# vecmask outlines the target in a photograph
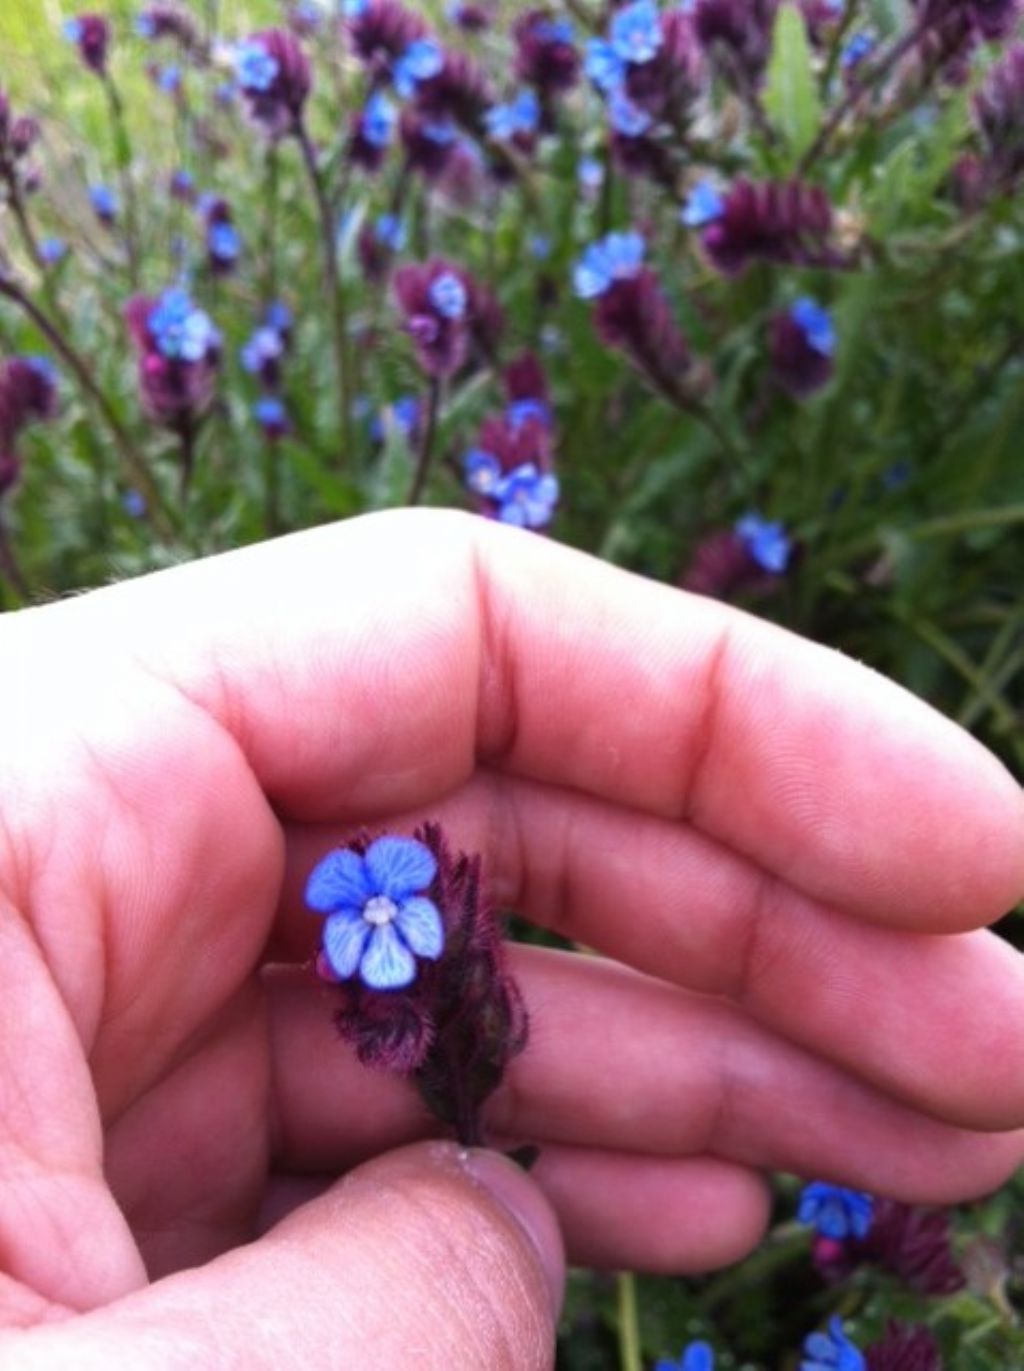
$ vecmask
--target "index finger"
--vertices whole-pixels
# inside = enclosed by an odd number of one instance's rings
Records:
[[[463,783],[480,763],[694,825],[807,893],[862,916],[920,929],[967,928],[998,916],[1024,892],[1024,800],[1013,778],[977,742],[908,693],[851,660],[736,610],[623,572],[553,542],[455,513],[403,511],[348,522],[127,583],[29,616],[56,629],[63,650],[96,659],[98,637],[172,681],[232,733],[279,813],[298,821],[367,822],[434,801]]]

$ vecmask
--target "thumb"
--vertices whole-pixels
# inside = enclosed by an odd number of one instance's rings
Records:
[[[112,1366],[131,1366],[138,1371],[162,1371],[166,1368],[344,1368],[348,1371],[405,1364],[413,1353],[417,1371],[502,1371],[546,1371],[554,1365],[555,1329],[564,1281],[564,1255],[555,1217],[540,1191],[516,1166],[498,1154],[434,1142],[401,1149],[359,1167],[317,1199],[297,1209],[254,1244],[233,1250],[203,1267],[178,1273],[89,1314],[0,1338],[0,1359],[6,1371],[105,1371]]]

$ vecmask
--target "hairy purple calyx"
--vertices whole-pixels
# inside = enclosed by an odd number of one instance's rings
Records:
[[[480,857],[452,852],[439,824],[426,824],[413,836],[428,849],[438,864],[435,877],[423,893],[440,912],[444,928],[443,950],[435,960],[419,961],[413,983],[395,990],[375,990],[356,976],[337,985],[341,1003],[333,1018],[342,1038],[353,1045],[363,1064],[410,1076],[431,1111],[468,1147],[484,1142],[482,1106],[502,1081],[509,1062],[527,1046],[528,1019],[519,989],[505,965],[500,924],[483,890]],[[377,894],[364,904],[361,916],[375,928],[391,924],[398,912],[393,899]],[[361,855],[372,845],[366,835],[350,847]]]

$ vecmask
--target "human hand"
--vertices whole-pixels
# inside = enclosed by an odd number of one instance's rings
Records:
[[[954,1201],[996,1187],[1024,1156],[1024,969],[1014,949],[979,928],[1024,893],[1024,803],[1015,782],[976,743],[905,693],[845,659],[724,606],[630,577],[545,540],[454,514],[401,512],[320,530],[2,620],[0,708],[0,1319],[3,1366],[378,1366],[414,1349],[420,1367],[548,1366],[560,1268],[558,1241],[540,1193],[503,1163],[429,1146],[365,1161],[431,1130],[405,1083],[361,1070],[332,1029],[329,997],[304,970],[320,928],[300,898],[311,865],[358,826],[403,830],[438,817],[458,846],[483,852],[497,899],[614,961],[518,947],[512,958],[534,1022],[531,1043],[488,1110],[495,1134],[542,1145],[536,1175],[558,1214],[572,1258],[593,1264],[687,1271],[735,1260],[760,1239],[766,1219],[765,1168],[819,1176],[915,1201]],[[526,1212],[532,1243],[508,1212]]]

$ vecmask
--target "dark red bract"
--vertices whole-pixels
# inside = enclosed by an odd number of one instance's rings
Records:
[[[838,266],[844,261],[829,243],[833,222],[833,212],[826,194],[821,188],[797,181],[757,183],[744,179],[736,183],[726,198],[721,216],[706,227],[702,235],[703,245],[714,265],[726,275],[737,275],[754,259],[797,265]]]

